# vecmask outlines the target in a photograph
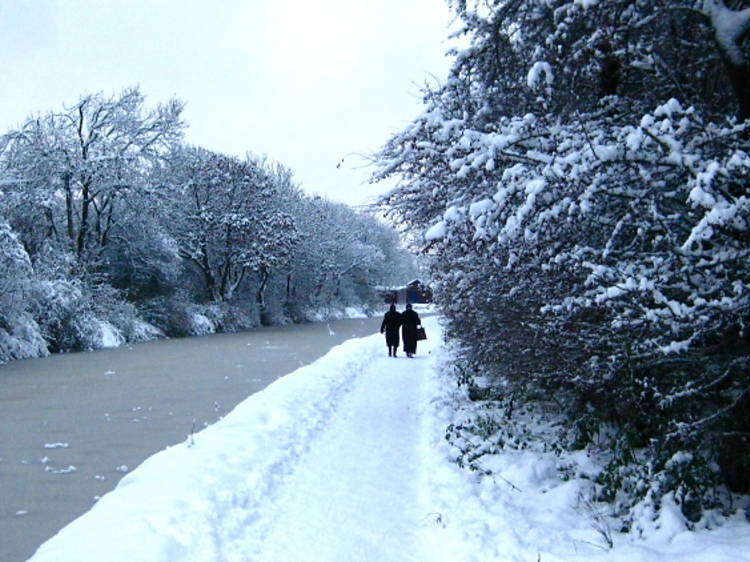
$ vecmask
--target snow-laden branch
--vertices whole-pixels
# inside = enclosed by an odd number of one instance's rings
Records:
[[[703,0],[703,11],[710,20],[714,31],[717,42],[724,53],[730,60],[733,65],[738,66],[748,65],[748,61],[740,46],[742,39],[750,30],[750,7],[740,11],[732,10],[725,5],[723,0]]]

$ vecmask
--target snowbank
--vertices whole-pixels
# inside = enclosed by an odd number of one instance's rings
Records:
[[[47,344],[42,335],[41,329],[29,314],[17,314],[9,323],[9,332],[0,325],[0,363],[11,360],[48,356]]]
[[[98,320],[98,335],[99,335],[97,348],[111,348],[121,346],[125,341],[125,339],[119,330],[109,322],[102,320]]]
[[[133,342],[142,342],[165,338],[166,336],[162,330],[151,324],[142,320],[136,319],[133,324],[132,335]]]
[[[206,315],[196,310],[188,310],[188,334],[198,336],[212,334],[216,332],[216,326]]]
[[[445,428],[450,424],[465,423],[467,398],[464,390],[456,388],[455,381],[446,375],[448,368],[438,368],[432,380],[434,398],[427,416],[432,441],[425,463],[433,467],[425,485],[431,496],[435,521],[441,530],[434,535],[432,560],[489,561],[495,560],[526,561],[532,560],[570,562],[689,562],[750,561],[750,525],[741,512],[711,530],[688,531],[678,507],[664,509],[655,517],[644,517],[643,525],[651,528],[640,538],[636,532],[627,534],[618,532],[604,515],[604,506],[589,501],[590,481],[580,478],[562,479],[558,468],[559,460],[554,454],[528,450],[505,450],[498,454],[484,456],[482,467],[493,471],[489,478],[460,467],[453,461],[459,452],[445,440]],[[582,458],[576,459],[581,468],[592,462],[582,452]],[[443,349],[444,361],[450,359]]]
[[[362,306],[358,307],[352,306],[341,307],[331,306],[321,306],[307,311],[304,316],[306,321],[311,322],[325,322],[331,320],[350,319],[367,318],[371,316],[366,307]]]

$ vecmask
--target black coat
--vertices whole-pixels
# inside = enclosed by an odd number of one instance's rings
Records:
[[[421,325],[421,321],[417,313],[411,309],[406,309],[401,315],[402,329],[402,333],[404,344],[404,352],[409,353],[415,353],[417,345],[417,327]]]
[[[385,332],[387,346],[399,347],[399,328],[401,325],[402,315],[396,311],[390,311],[385,313],[380,332]]]

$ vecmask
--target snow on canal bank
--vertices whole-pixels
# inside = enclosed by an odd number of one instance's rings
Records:
[[[747,524],[737,519],[710,533],[671,530],[669,534],[647,542],[628,536],[615,536],[615,549],[604,550],[598,531],[574,508],[578,482],[561,482],[550,459],[537,454],[507,454],[497,472],[514,485],[478,478],[449,461],[454,454],[443,438],[458,394],[439,369],[444,352],[440,347],[436,319],[425,321],[431,339],[420,344],[417,359],[389,358],[380,335],[347,341],[318,361],[292,373],[244,401],[220,421],[181,443],[149,458],[85,514],[40,547],[32,562],[97,561],[357,561],[610,560],[749,560],[750,544]]]

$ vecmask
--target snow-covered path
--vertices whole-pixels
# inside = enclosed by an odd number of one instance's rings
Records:
[[[420,408],[428,362],[424,356],[410,360],[384,357],[372,361],[359,375],[353,389],[341,402],[336,417],[310,445],[310,449],[287,480],[280,498],[269,515],[273,520],[271,530],[262,542],[257,560],[275,561],[306,560],[310,561],[423,560],[415,533],[426,514],[419,504],[414,472],[420,468],[421,420]]]

